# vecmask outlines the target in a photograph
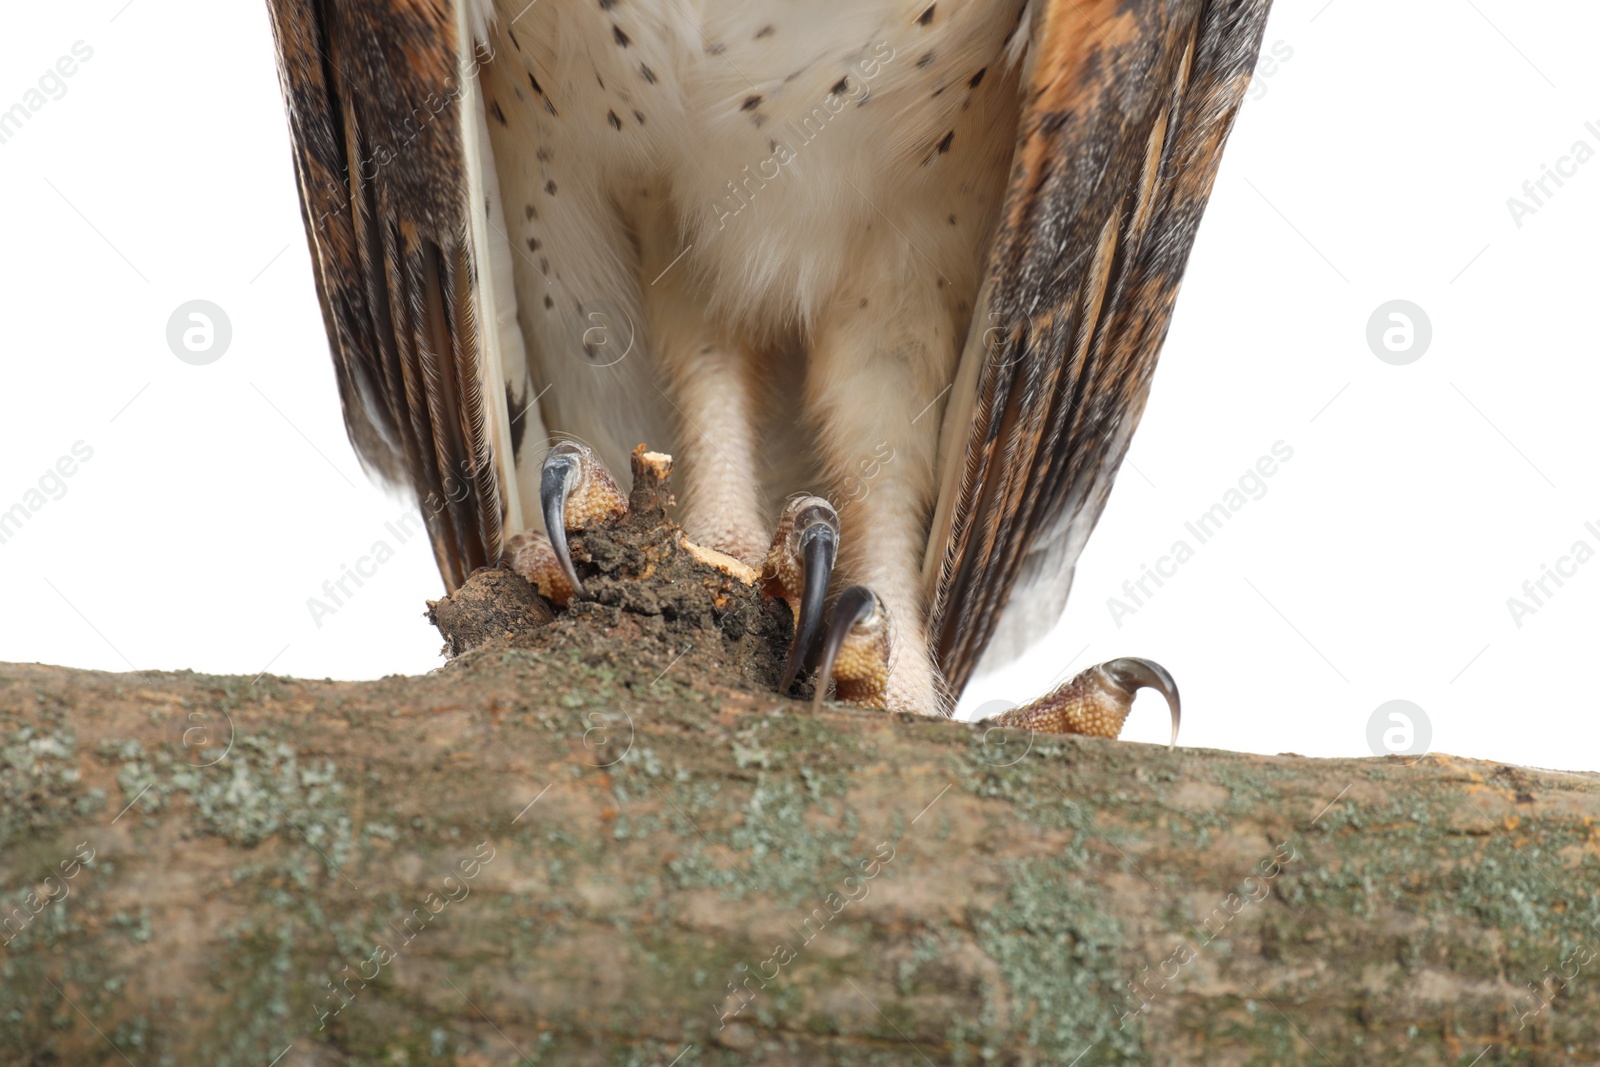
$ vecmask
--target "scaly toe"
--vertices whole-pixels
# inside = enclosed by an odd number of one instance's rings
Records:
[[[1162,693],[1168,703],[1172,719],[1171,747],[1175,746],[1179,727],[1181,706],[1177,685],[1169,673],[1153,661],[1136,658],[1119,658],[1087,669],[1046,695],[989,720],[990,724],[1046,732],[1071,733],[1115,739],[1119,734],[1139,688],[1150,688]]]
[[[819,675],[812,707],[816,708],[827,694],[831,679],[837,701],[861,707],[885,708],[890,673],[891,621],[887,607],[869,588],[857,585],[844,589],[835,604],[823,647]]]
[[[504,558],[507,563],[533,585],[543,597],[554,605],[564,607],[568,604],[574,592],[574,588],[546,535],[536,530],[527,530],[515,535],[507,542]]]
[[[550,547],[555,561],[570,587],[569,595],[583,595],[583,587],[573,565],[567,540],[568,533],[580,531],[594,524],[627,513],[627,499],[591,449],[577,442],[563,441],[551,448],[542,465],[540,492],[541,506]]]
[[[790,500],[781,514],[764,566],[765,592],[770,596],[785,600],[794,616],[795,632],[779,692],[788,693],[809,659],[821,625],[823,606],[837,554],[839,523],[837,512],[829,502],[816,496],[799,496]]]

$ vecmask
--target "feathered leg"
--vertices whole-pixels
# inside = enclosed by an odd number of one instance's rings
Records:
[[[942,296],[939,271],[902,248],[891,255],[863,257],[840,291],[851,295],[834,303],[817,327],[807,366],[806,400],[841,521],[840,570],[850,580],[870,588],[893,622],[887,639],[891,650],[884,700],[887,708],[939,715],[949,709],[928,649],[920,569],[935,489],[935,462],[942,395],[957,356],[954,317]]]
[[[678,519],[690,538],[759,569],[770,539],[758,465],[762,445],[757,436],[756,392],[758,387],[756,357],[746,346],[719,336],[709,325],[700,305],[678,280],[688,273],[680,263],[645,289],[645,309],[662,379],[658,384],[678,419],[677,458],[681,491]],[[644,273],[667,268],[672,254],[669,245],[654,250],[647,235]]]

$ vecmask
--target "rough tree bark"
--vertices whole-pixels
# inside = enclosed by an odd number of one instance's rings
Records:
[[[547,622],[516,587],[535,629],[475,627],[486,643],[430,676],[349,683],[0,666],[0,1063],[33,1065],[672,1064],[1575,1064],[1600,1062],[1600,779],[1458,759],[1309,760],[1032,735],[781,700],[769,692],[789,625],[782,609],[691,554],[647,506],[618,526],[577,540],[593,598]]]

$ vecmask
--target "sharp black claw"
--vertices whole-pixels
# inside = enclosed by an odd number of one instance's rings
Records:
[[[853,585],[843,590],[835,604],[821,654],[820,669],[811,708],[815,711],[827,694],[832,679],[835,663],[845,640],[856,625],[867,620],[878,607],[877,598],[871,590],[863,586]]]
[[[557,560],[573,588],[574,595],[583,595],[583,588],[573,566],[567,541],[565,518],[567,499],[579,475],[580,454],[576,446],[564,441],[552,448],[546,458],[542,468],[540,491],[541,506],[548,538]]]
[[[1171,713],[1172,731],[1168,749],[1175,747],[1181,716],[1181,705],[1178,687],[1170,673],[1163,667],[1153,661],[1140,658],[1119,658],[1100,665],[1102,670],[1122,689],[1131,694],[1142,688],[1150,688],[1164,695]]]
[[[819,500],[804,509],[798,517],[800,555],[803,567],[803,587],[800,606],[796,614],[796,628],[780,691],[788,693],[802,669],[811,658],[811,652],[821,626],[823,606],[837,553],[839,526],[836,510],[825,501]]]

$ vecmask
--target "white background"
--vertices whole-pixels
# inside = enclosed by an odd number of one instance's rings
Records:
[[[1366,756],[1368,719],[1382,702],[1405,698],[1425,709],[1437,751],[1560,768],[1600,768],[1594,667],[1600,560],[1589,561],[1517,626],[1506,601],[1581,540],[1600,551],[1600,496],[1593,471],[1597,385],[1593,316],[1600,159],[1585,164],[1518,227],[1506,202],[1583,139],[1600,151],[1600,76],[1592,57],[1600,16],[1592,4],[1490,0],[1279,0],[1265,41],[1293,54],[1263,69],[1235,129],[1195,251],[1143,425],[1079,573],[1066,618],[1022,663],[973,685],[962,707],[1028,698],[1078,668],[1117,655],[1149,655],[1172,669],[1185,691],[1185,744],[1267,752]],[[384,525],[411,510],[367,481],[345,439],[297,203],[264,4],[100,0],[73,5],[11,5],[0,41],[0,111],[16,103],[80,40],[94,53],[0,150],[5,324],[0,512],[17,502],[79,440],[94,454],[0,551],[0,658],[106,669],[153,668],[363,678],[435,667],[439,640],[421,617],[422,601],[442,590],[424,537],[399,545]],[[232,320],[232,346],[209,367],[180,363],[164,339],[172,310],[193,298],[216,302]],[[1392,298],[1416,302],[1432,320],[1432,346],[1409,366],[1381,363],[1365,342],[1368,316]],[[1204,546],[1184,530],[1280,440],[1294,457]],[[305,603],[381,538],[398,553],[320,628]],[[1106,602],[1183,537],[1196,555],[1132,614],[1114,621]],[[1146,693],[1123,736],[1164,742],[1165,708]]]

